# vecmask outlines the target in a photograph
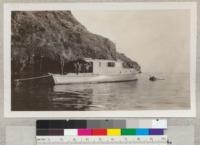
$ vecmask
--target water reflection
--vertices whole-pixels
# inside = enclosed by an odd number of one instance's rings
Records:
[[[42,85],[37,81],[33,81],[25,83],[21,86],[12,88],[12,99],[11,97],[12,105],[12,110],[29,111],[46,111],[44,110],[54,111],[58,110],[65,111],[85,111],[83,110],[91,111],[114,110],[129,110],[162,109],[186,109],[190,107],[189,84],[189,79],[184,75],[177,74],[173,76],[171,75],[164,75],[165,80],[153,82],[149,81],[147,77],[143,75],[139,77],[138,81],[135,81],[116,83],[85,84],[58,85],[54,86],[54,85],[50,83]]]
[[[81,89],[77,89],[76,86],[66,85],[68,86],[62,85],[57,85],[53,87],[53,92],[57,95],[52,95],[51,99],[52,105],[56,108],[64,108],[68,110],[88,110],[88,109],[92,103],[92,97],[93,91],[94,90],[85,88]]]
[[[117,108],[127,108],[125,100],[130,100],[130,96],[134,91],[134,89],[137,89],[137,81],[131,81],[131,82],[111,83],[88,84],[81,84],[61,85],[57,85],[53,87],[53,92],[54,92],[59,95],[55,95],[54,101],[59,102],[61,103],[59,104],[63,104],[63,99],[68,101],[70,105],[69,101],[76,100],[81,100],[82,102],[75,103],[74,106],[82,104],[86,104],[90,107],[86,109],[93,110],[103,110]],[[87,103],[86,100],[90,100],[90,104],[87,104]],[[56,97],[60,95],[58,94],[63,94],[63,96],[61,97]],[[67,93],[68,95],[65,94]]]

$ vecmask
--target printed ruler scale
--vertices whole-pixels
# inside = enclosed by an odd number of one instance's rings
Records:
[[[134,145],[167,145],[167,136],[165,135],[161,135],[163,136],[129,136],[125,137],[113,136],[112,137],[108,136],[98,136],[84,137],[80,137],[74,136],[68,137],[64,136],[60,137],[54,137],[56,136],[51,137],[47,136],[48,137],[41,136],[37,136],[36,141],[37,139],[37,145],[77,145],[82,144],[101,145],[114,145],[112,144],[119,145],[127,144]]]

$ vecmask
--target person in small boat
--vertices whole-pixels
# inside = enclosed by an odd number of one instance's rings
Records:
[[[151,81],[156,81],[158,79],[154,76],[150,76],[149,79]]]
[[[158,78],[154,76],[150,76],[149,79],[150,81],[163,80],[165,79]]]

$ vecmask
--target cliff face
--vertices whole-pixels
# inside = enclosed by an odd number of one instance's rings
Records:
[[[123,54],[116,52],[116,48],[114,43],[108,39],[104,37],[94,34],[90,32],[81,24],[75,18],[70,11],[49,11],[37,12],[13,11],[12,14],[12,24],[11,28],[12,30],[11,47],[12,51],[11,55],[12,67],[12,73],[17,73],[17,74],[25,72],[41,73],[54,72],[60,72],[60,61],[64,62],[66,67],[65,70],[70,69],[70,62],[72,62],[82,58],[87,57],[99,59],[110,59],[114,60],[119,59],[123,60],[126,63],[127,67],[133,67],[140,71],[140,67],[137,63],[128,58]]]

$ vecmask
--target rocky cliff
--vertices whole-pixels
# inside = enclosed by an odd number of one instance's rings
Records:
[[[70,69],[70,65],[69,64],[82,58],[87,57],[99,59],[110,59],[114,60],[119,59],[123,60],[126,64],[127,67],[133,67],[140,71],[140,67],[137,62],[131,60],[124,55],[117,52],[115,44],[107,38],[94,34],[90,32],[81,24],[78,21],[72,14],[70,11],[45,11],[41,12],[24,11],[13,11],[12,14],[11,27],[12,31],[11,46],[12,73],[18,74],[23,73],[35,73],[60,72],[60,61],[67,65],[65,65],[65,70]]]

